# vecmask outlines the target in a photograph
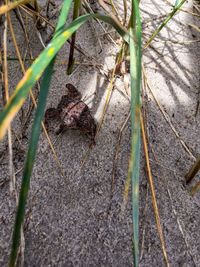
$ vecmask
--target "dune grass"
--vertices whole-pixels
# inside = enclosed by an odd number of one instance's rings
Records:
[[[139,231],[138,227],[139,223],[139,181],[140,159],[140,133],[141,111],[141,86],[142,38],[142,32],[139,5],[137,0],[131,0],[131,15],[127,24],[127,1],[123,0],[124,10],[124,20],[122,24],[120,18],[117,14],[117,10],[113,1],[111,2],[115,15],[107,15],[93,14],[89,13],[78,17],[78,9],[80,5],[80,1],[75,1],[73,22],[69,24],[66,23],[70,9],[72,4],[72,0],[64,0],[54,35],[48,46],[44,49],[28,69],[16,87],[14,92],[9,99],[3,110],[0,114],[0,139],[3,139],[9,128],[12,121],[23,105],[32,88],[38,80],[42,77],[42,83],[36,110],[24,168],[18,206],[15,221],[9,267],[15,266],[20,243],[20,232],[23,225],[26,204],[31,176],[37,150],[37,146],[41,129],[41,123],[43,118],[54,66],[55,59],[57,54],[69,38],[73,36],[71,47],[71,55],[69,59],[68,73],[71,73],[73,65],[73,53],[75,41],[75,34],[78,29],[90,19],[96,19],[111,24],[113,27],[123,39],[126,45],[130,54],[131,99],[131,127],[132,131],[131,138],[131,151],[128,174],[125,191],[125,199],[127,198],[130,185],[130,181],[132,181],[132,197],[133,219],[133,244],[134,266],[139,267]],[[186,0],[182,0],[175,5],[174,9],[152,35],[144,47],[145,49],[152,42],[156,35],[160,32],[179,10]],[[29,2],[20,0],[0,7],[0,14],[4,14],[24,3]],[[159,219],[157,219],[157,223],[163,250],[164,257],[167,259],[165,246],[163,245],[162,230],[159,223]],[[155,196],[153,200],[156,216],[159,217],[158,211],[156,207]],[[142,127],[143,139],[145,142],[144,130]],[[146,148],[146,156],[149,152]],[[154,192],[153,186],[151,191]],[[146,158],[148,163],[148,155]]]

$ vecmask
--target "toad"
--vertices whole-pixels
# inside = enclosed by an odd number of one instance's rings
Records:
[[[56,134],[59,134],[64,131],[68,129],[77,129],[86,134],[95,143],[96,126],[96,122],[92,116],[88,107],[81,99],[82,97],[81,93],[71,84],[66,84],[67,93],[63,95],[57,107],[58,108],[50,108],[46,110],[45,115],[45,124],[48,128],[48,123],[51,119],[55,119],[59,121],[59,126],[56,131]]]

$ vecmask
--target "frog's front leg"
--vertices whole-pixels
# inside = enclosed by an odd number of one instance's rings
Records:
[[[67,93],[67,97],[70,99],[77,100],[81,100],[82,96],[82,94],[77,90],[75,86],[69,83],[70,84],[66,84]]]
[[[44,122],[46,127],[47,127],[48,129],[49,125],[50,120],[59,118],[59,114],[57,110],[58,109],[52,108],[50,108],[46,110],[45,114],[45,118]]]
[[[63,132],[66,131],[67,128],[66,125],[65,125],[61,123],[57,128],[55,132],[56,134],[57,135],[58,135]]]

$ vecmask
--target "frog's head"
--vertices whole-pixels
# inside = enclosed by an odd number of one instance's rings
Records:
[[[66,85],[67,92],[66,95],[69,99],[76,100],[81,100],[82,95],[81,94],[75,87],[75,86],[69,83],[67,84]]]

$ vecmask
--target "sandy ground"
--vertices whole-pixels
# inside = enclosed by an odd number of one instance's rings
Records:
[[[123,133],[115,175],[114,194],[111,189],[113,161],[120,129],[128,114],[130,106],[122,78],[118,76],[107,113],[95,147],[91,150],[82,170],[81,163],[88,150],[89,140],[77,131],[69,131],[59,136],[54,146],[64,174],[63,178],[58,165],[55,161],[44,134],[41,134],[37,157],[32,177],[24,229],[25,239],[25,259],[24,266],[133,266],[131,241],[132,235],[131,203],[129,199],[125,213],[121,214],[121,206],[130,150],[130,121]],[[200,218],[199,206],[200,200],[200,192],[191,198],[188,187],[184,187],[184,175],[200,151],[199,135],[200,137],[200,111],[196,112],[197,103],[199,99],[200,56],[199,41],[200,35],[189,24],[199,25],[199,19],[183,11],[173,19],[144,53],[143,61],[148,81],[166,116],[179,134],[179,138],[176,137],[170,125],[164,118],[149,89],[144,88],[144,106],[148,128],[151,165],[155,183],[156,193],[169,261],[172,266],[188,267],[200,266],[200,234],[199,230]],[[76,43],[84,50],[87,57],[76,52],[76,60],[81,63],[70,77],[66,75],[66,64],[69,46],[65,46],[59,54],[53,78],[47,106],[55,107],[64,93],[66,83],[73,83],[81,91],[95,118],[99,122],[106,97],[108,81],[100,69],[107,73],[112,69],[117,48],[111,40],[103,34],[102,28],[95,22],[90,21],[79,30]],[[140,266],[165,266],[156,226],[142,151],[141,160],[140,193],[140,245],[141,249]],[[10,193],[5,141],[1,146],[0,201],[0,266],[7,266],[16,203],[14,198]],[[143,42],[160,23],[162,15],[171,9],[164,1],[141,1],[144,35]],[[28,142],[27,138],[31,130],[30,123],[20,146],[14,144],[14,160],[18,189],[22,173],[21,169],[25,156],[24,149]],[[10,88],[12,89],[22,75],[18,66],[13,60],[10,64]],[[31,46],[35,55],[43,48],[32,26],[28,34],[34,37]],[[20,27],[16,24],[18,41],[23,50],[24,41]],[[184,6],[184,10],[195,11],[191,1]],[[9,56],[14,56],[12,44],[9,42]],[[52,129],[49,134],[53,142],[57,138]],[[182,146],[183,141],[189,147],[190,155]],[[20,132],[19,122],[12,125]],[[100,41],[104,50],[101,51]],[[112,29],[105,26],[107,31]],[[45,31],[41,36],[46,37]],[[55,19],[59,12],[55,12]],[[116,42],[117,37],[112,35]]]

